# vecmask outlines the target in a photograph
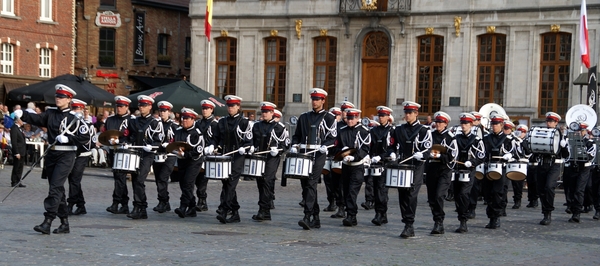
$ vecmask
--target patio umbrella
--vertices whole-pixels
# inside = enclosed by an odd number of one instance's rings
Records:
[[[74,90],[78,94],[74,97],[85,102],[89,105],[92,105],[98,107],[114,107],[114,95],[94,85],[88,81],[80,77],[69,74],[65,74],[45,81],[22,87],[13,90],[8,93],[8,99],[12,101],[27,102],[42,102],[50,104],[55,104],[55,85],[59,84],[63,84]]]
[[[185,80],[176,82],[148,90],[133,94],[128,96],[132,101],[131,106],[137,106],[137,97],[140,95],[146,95],[152,97],[155,101],[153,108],[157,110],[157,105],[159,101],[169,101],[173,106],[174,112],[178,112],[184,107],[195,109],[200,114],[200,102],[203,100],[210,100],[215,104],[214,115],[219,116],[223,116],[227,115],[226,103],[225,101]]]

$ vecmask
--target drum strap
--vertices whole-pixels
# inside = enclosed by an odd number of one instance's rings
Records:
[[[267,149],[270,147],[263,147],[265,141],[265,137],[266,135],[269,139],[268,143],[267,141],[267,146],[268,146],[270,145],[271,137],[270,131],[271,133],[272,131],[277,124],[276,122],[272,121],[271,124],[270,122],[268,127],[267,127],[263,125],[260,129],[261,137],[261,142],[259,146],[259,150],[260,149],[264,148]],[[268,130],[264,131],[265,127]]]
[[[409,138],[408,134],[408,130],[406,130],[406,128],[403,130],[401,130],[402,134],[405,139],[405,141],[410,141],[412,142],[418,135],[423,125],[419,124],[415,126],[414,126],[413,130],[415,131],[411,132],[411,136]],[[406,127],[408,127],[407,125]]]
[[[506,135],[503,135],[497,143],[495,142],[493,137],[489,139],[493,150],[499,149],[504,142],[507,137]]]

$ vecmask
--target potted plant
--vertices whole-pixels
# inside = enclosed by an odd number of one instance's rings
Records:
[[[158,64],[161,65],[170,65],[170,63],[171,57],[168,55],[158,55],[157,58]]]

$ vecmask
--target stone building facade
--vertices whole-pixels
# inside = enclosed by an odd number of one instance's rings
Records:
[[[579,103],[580,88],[572,83],[586,68],[582,70],[579,49],[580,0],[523,1],[519,0],[492,1],[382,0],[287,0],[275,1],[253,0],[214,0],[211,42],[207,42],[204,32],[206,0],[191,0],[190,15],[192,19],[192,82],[206,88],[216,95],[234,93],[244,98],[245,108],[251,110],[264,100],[276,101],[286,116],[297,115],[309,109],[308,89],[321,86],[330,92],[329,107],[347,99],[356,104],[366,116],[374,114],[374,106],[387,105],[394,109],[399,119],[402,115],[402,102],[407,99],[423,104],[420,114],[427,117],[442,109],[456,119],[459,112],[478,110],[487,103],[497,103],[513,119],[526,124],[540,122],[546,111],[555,111],[562,115],[573,105]],[[587,0],[587,9],[592,65],[597,64],[599,38],[597,34],[600,0]]]

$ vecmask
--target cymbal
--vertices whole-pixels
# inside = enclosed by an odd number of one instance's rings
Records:
[[[354,154],[356,151],[356,149],[354,148],[350,148],[343,151],[338,152],[334,157],[333,161],[342,161],[344,157]]]
[[[440,144],[434,144],[431,149],[432,151],[436,151],[440,153],[446,153],[447,149],[446,147]]]
[[[192,149],[192,146],[185,142],[181,141],[176,141],[178,142],[174,142],[167,145],[166,150],[169,153],[175,150],[178,150],[183,148],[183,150],[188,150]]]
[[[108,130],[106,131],[101,133],[98,138],[98,142],[99,142],[104,145],[109,145],[107,146],[113,145],[110,143],[110,139],[117,139],[121,137],[123,133],[117,130]]]

